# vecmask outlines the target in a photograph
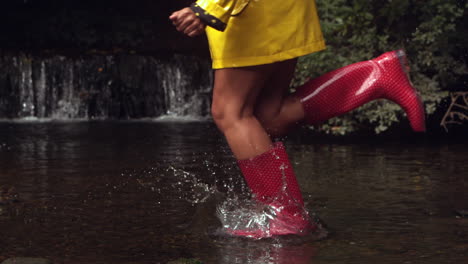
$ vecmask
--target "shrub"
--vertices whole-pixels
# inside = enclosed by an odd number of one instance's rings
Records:
[[[327,43],[327,50],[305,56],[299,59],[295,77],[291,85],[293,89],[306,80],[352,63],[373,58],[386,51],[402,48],[407,52],[411,66],[411,78],[414,85],[419,91],[424,101],[427,115],[433,114],[447,93],[445,88],[455,83],[464,75],[468,74],[467,64],[468,56],[468,33],[466,29],[468,25],[468,4],[466,0],[439,0],[421,1],[399,0],[317,0],[323,33]],[[327,133],[344,134],[363,129],[372,129],[377,133],[385,131],[402,120],[404,113],[398,106],[385,100],[377,100],[341,117],[332,119],[319,128]]]

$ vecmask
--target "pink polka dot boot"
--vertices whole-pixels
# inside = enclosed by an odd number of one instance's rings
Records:
[[[401,106],[405,111],[409,120],[413,130],[417,132],[425,132],[425,117],[423,105],[416,91],[411,84],[407,76],[408,67],[405,53],[402,49],[385,53],[374,59],[366,61],[355,63],[333,71],[310,81],[298,88],[296,93],[301,99],[306,114],[305,121],[310,124],[317,124],[333,117],[341,115],[375,99],[381,98],[390,100]]]
[[[304,204],[300,189],[293,170],[282,142],[276,142],[270,150],[260,155],[250,159],[238,161],[242,173],[256,200],[261,203],[268,205],[269,211],[266,218],[266,223],[258,227],[247,229],[233,229],[227,230],[231,235],[249,237],[257,239],[282,235],[304,235],[316,229],[316,225],[312,224],[309,220],[307,213],[304,209]]]

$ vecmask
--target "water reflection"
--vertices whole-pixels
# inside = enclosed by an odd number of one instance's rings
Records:
[[[317,252],[316,247],[310,244],[305,243],[305,244],[294,245],[289,242],[273,241],[256,241],[235,239],[231,238],[218,245],[218,259],[220,264],[242,263],[261,264],[310,264],[315,263],[313,259]]]

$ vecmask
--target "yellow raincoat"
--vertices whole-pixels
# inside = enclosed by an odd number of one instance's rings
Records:
[[[239,67],[266,64],[298,57],[307,54],[324,49],[325,45],[320,26],[314,0],[198,0],[191,8],[199,17],[209,25],[206,30],[214,69]]]

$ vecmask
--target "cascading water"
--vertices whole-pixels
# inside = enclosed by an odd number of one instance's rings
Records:
[[[0,56],[0,118],[5,119],[15,118],[24,119],[105,119],[152,118],[167,117],[184,118],[188,117],[197,119],[206,117],[209,112],[212,77],[209,61],[196,57],[176,55],[163,59],[138,55],[115,55],[101,56],[97,55],[75,58],[61,56],[43,57],[16,54]]]

